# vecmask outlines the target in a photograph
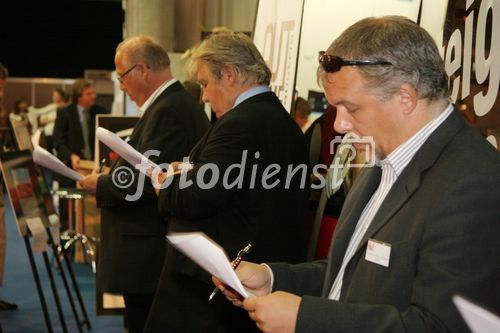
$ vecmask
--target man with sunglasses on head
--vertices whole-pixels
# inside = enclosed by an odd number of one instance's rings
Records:
[[[165,251],[166,223],[159,215],[157,207],[157,198],[149,179],[135,172],[135,168],[120,157],[109,172],[94,173],[81,181],[82,186],[92,193],[96,193],[97,204],[101,209],[101,239],[98,258],[97,283],[97,291],[119,294],[123,293],[129,333],[142,333],[161,272]],[[148,36],[138,36],[127,39],[117,46],[115,58],[115,64],[121,90],[127,93],[140,109],[141,116],[132,133],[128,142],[131,146],[157,164],[167,163],[180,160],[187,155],[209,126],[208,119],[196,99],[192,97],[172,75],[169,56],[165,50]],[[140,198],[132,199],[139,190]]]
[[[500,252],[500,204],[500,155],[480,134],[466,124],[460,114],[450,103],[447,84],[448,79],[436,45],[429,34],[412,21],[402,17],[389,16],[363,19],[350,27],[320,57],[319,77],[329,102],[338,108],[335,129],[339,132],[372,138],[377,156],[376,163],[363,168],[347,197],[333,237],[328,260],[297,265],[279,264],[259,265],[243,261],[236,271],[247,290],[255,295],[243,301],[216,279],[215,282],[235,305],[243,306],[263,332],[464,332],[468,329],[452,302],[453,294],[461,294],[497,312],[500,308],[500,265],[498,259]]]

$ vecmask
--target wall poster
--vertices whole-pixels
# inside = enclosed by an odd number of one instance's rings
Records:
[[[443,39],[445,68],[450,78],[449,82],[452,100],[464,114],[471,124],[480,130],[495,147],[500,148],[500,101],[499,97],[500,75],[500,0],[449,0],[443,32]]]
[[[259,1],[253,37],[254,42],[271,70],[272,76],[270,85],[286,109],[290,112],[293,104],[294,98],[295,83],[301,26],[304,0],[267,0],[263,1]]]

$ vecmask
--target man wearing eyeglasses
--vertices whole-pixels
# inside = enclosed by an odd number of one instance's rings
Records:
[[[129,333],[142,332],[159,278],[165,253],[165,240],[166,226],[157,209],[157,199],[150,181],[140,177],[135,168],[120,158],[111,169],[109,173],[95,173],[87,177],[81,182],[82,186],[92,193],[96,194],[97,204],[101,209],[101,241],[98,258],[97,287],[99,291],[124,295]],[[165,50],[148,36],[140,36],[127,39],[117,46],[115,64],[121,89],[140,107],[141,116],[130,137],[129,144],[158,164],[181,160],[186,156],[208,128],[208,119],[198,103],[172,75],[170,68],[170,60]],[[126,178],[119,181],[116,177],[115,170],[128,170]],[[138,192],[138,188],[143,190],[138,199],[129,202],[126,197]]]
[[[319,75],[329,102],[338,108],[335,128],[338,132],[373,138],[378,159],[373,166],[363,168],[347,197],[332,240],[328,261],[295,265],[279,264],[260,265],[244,262],[239,266],[237,273],[245,287],[255,296],[242,301],[215,279],[217,284],[235,305],[243,306],[263,332],[465,332],[467,328],[452,302],[452,295],[459,293],[497,312],[500,308],[500,265],[498,259],[500,252],[500,204],[500,156],[480,134],[466,124],[458,111],[451,106],[447,86],[448,79],[438,49],[429,34],[416,24],[402,17],[366,18],[347,29],[320,57]]]

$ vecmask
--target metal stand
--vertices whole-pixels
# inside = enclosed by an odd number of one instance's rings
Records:
[[[68,331],[64,317],[64,315],[58,294],[57,289],[52,272],[50,263],[48,257],[47,252],[43,252],[42,254],[47,271],[52,291],[58,313],[59,318],[63,332],[67,333]]]
[[[70,188],[62,188],[56,191],[56,193],[60,199],[66,199],[68,203],[68,229],[61,234],[61,239],[64,243],[64,250],[67,252],[71,246],[79,243],[82,246],[87,259],[91,262],[92,272],[96,273],[95,249],[94,241],[83,232],[85,232],[84,213],[84,200],[86,195],[86,191]]]
[[[52,325],[48,311],[47,305],[41,284],[40,279],[35,262],[28,235],[23,236],[30,263],[32,270],[39,297],[43,312],[45,321],[47,328],[47,332],[52,333],[53,329]]]
[[[58,249],[53,239],[52,234],[49,228],[46,228],[47,232],[49,243],[52,247],[57,266],[63,281],[64,286],[69,300],[72,311],[76,321],[79,333],[82,333],[82,326],[87,324],[89,330],[91,329],[89,320],[87,316],[83,302],[80,304],[83,314],[85,318],[83,321],[80,321],[79,316],[76,309],[72,294],[67,281],[65,273],[62,266],[61,261],[58,255]],[[80,296],[80,292],[77,284],[74,284],[75,292]],[[66,262],[70,265],[69,261]]]

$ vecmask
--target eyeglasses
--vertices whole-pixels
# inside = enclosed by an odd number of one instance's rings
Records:
[[[119,82],[122,82],[125,77],[134,69],[139,65],[137,64],[134,65],[122,74],[117,78]]]
[[[319,51],[319,61],[325,71],[329,73],[334,73],[340,70],[342,66],[356,66],[379,65],[392,65],[392,63],[385,61],[368,60],[348,59],[344,59],[340,57],[333,55],[329,55],[325,54],[325,51]]]

